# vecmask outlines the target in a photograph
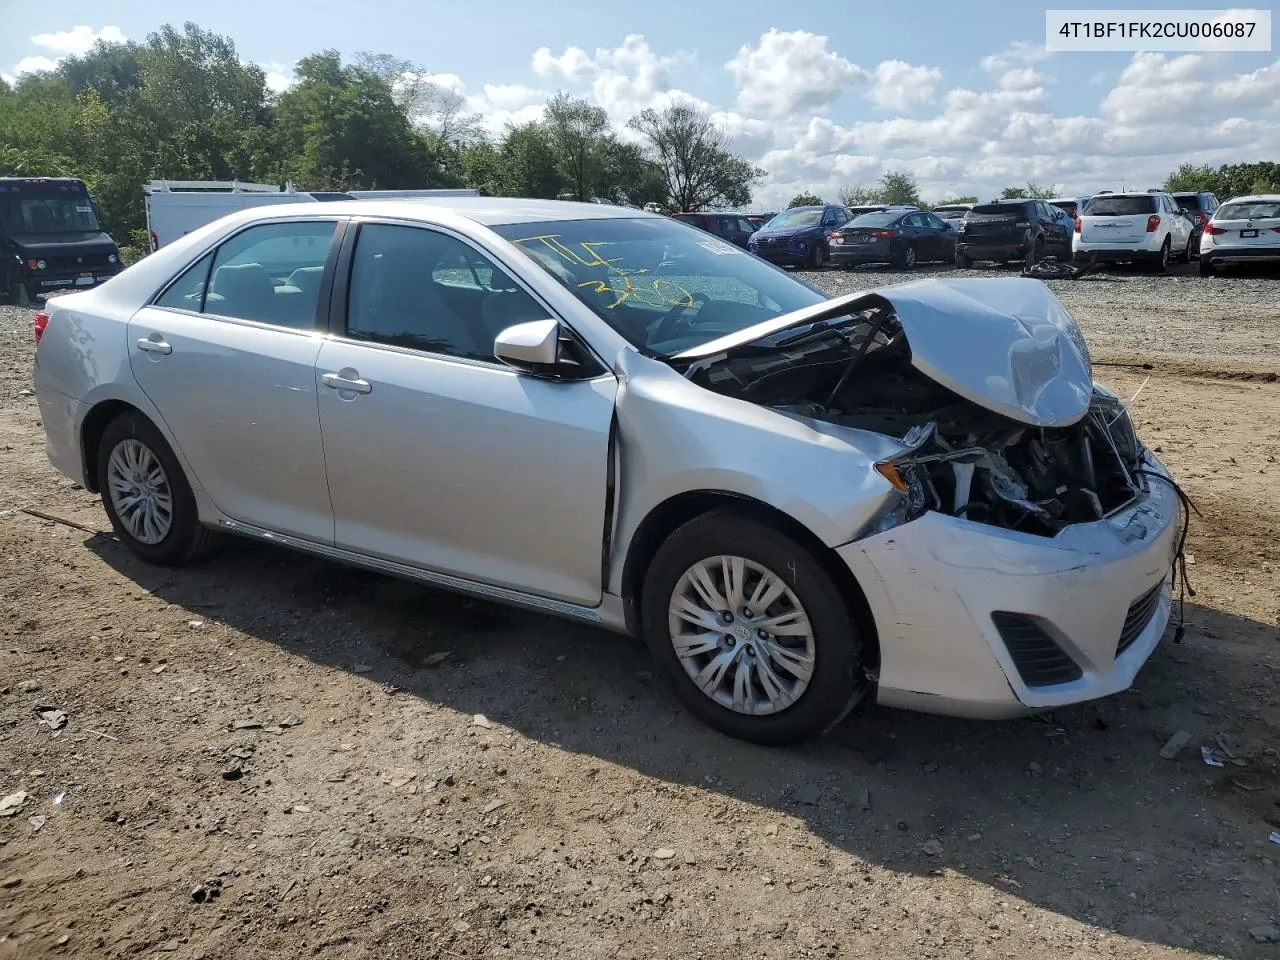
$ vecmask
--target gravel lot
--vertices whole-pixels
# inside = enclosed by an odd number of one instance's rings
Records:
[[[641,645],[585,628],[345,569],[256,544],[235,543],[204,567],[171,572],[139,564],[110,535],[98,501],[50,469],[29,382],[31,310],[0,307],[0,395],[0,794],[27,793],[22,809],[0,820],[0,960],[58,957],[293,958],[666,958],[1279,957],[1280,850],[1267,836],[1280,826],[1280,651],[1280,483],[1280,289],[1275,278],[1116,275],[1054,286],[1086,326],[1104,381],[1135,401],[1134,418],[1200,507],[1190,540],[1195,589],[1184,643],[1165,642],[1128,693],[1038,719],[1005,723],[962,722],[865,707],[823,742],[790,752],[758,749],[714,735],[688,717],[653,679]],[[810,274],[834,292],[904,280],[901,272]],[[1199,755],[1217,736],[1238,760],[1215,769]],[[1193,736],[1176,760],[1159,759],[1159,747],[1180,728]],[[65,709],[70,719],[55,738],[34,707]]]

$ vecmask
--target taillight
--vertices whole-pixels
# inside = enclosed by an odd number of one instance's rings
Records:
[[[35,345],[38,346],[44,333],[50,318],[47,312],[41,311],[34,314],[33,326]]]
[[[895,231],[883,230],[878,231],[873,231],[870,236],[877,239],[890,239],[896,236]]]
[[[1205,232],[1212,236],[1221,235],[1228,232],[1225,228],[1217,227],[1210,223],[1205,226]]]
[[[158,239],[154,230],[149,231],[150,243],[151,252],[155,252],[158,248]]]
[[[1073,218],[1074,220],[1074,232],[1078,234],[1082,232],[1082,223],[1081,218],[1078,216]]]
[[[839,240],[843,237],[840,231],[836,231],[829,234],[828,237],[829,240]]]
[[[1154,214],[1149,217],[1146,226],[1146,233],[1152,233],[1157,231],[1161,223],[1161,219],[1159,215]]]

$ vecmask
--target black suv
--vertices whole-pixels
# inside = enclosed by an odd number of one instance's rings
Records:
[[[1189,249],[1192,253],[1198,255],[1201,237],[1205,227],[1220,204],[1214,194],[1209,192],[1172,192],[1171,195],[1179,208],[1186,210],[1190,215],[1194,226]]]
[[[958,231],[955,260],[957,266],[968,268],[977,260],[1010,262],[1023,259],[1029,267],[1046,256],[1055,256],[1064,261],[1070,261],[1072,254],[1072,222],[1063,211],[1040,200],[1016,199],[974,205],[956,225]]]

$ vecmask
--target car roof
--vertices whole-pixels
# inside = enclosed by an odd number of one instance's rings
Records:
[[[1237,197],[1233,197],[1228,200],[1223,202],[1223,205],[1242,202],[1280,202],[1280,194],[1262,194],[1258,195],[1250,195]]]
[[[1054,204],[1062,202],[1072,202],[1076,203],[1091,199],[1089,196],[1081,195],[1083,196],[1064,196],[1047,199],[1043,202]]]
[[[1154,191],[1126,191],[1106,193],[1096,195],[1091,199],[1099,199],[1105,197],[1118,197],[1122,198],[1133,197],[1148,197],[1157,196],[1168,192],[1160,189]]]
[[[258,216],[245,217],[244,223],[256,220],[330,215],[345,216],[359,215],[409,219],[436,222],[442,219],[434,214],[445,211],[486,226],[565,220],[667,218],[635,208],[582,202],[498,197],[426,197],[419,198],[366,199],[299,204],[268,205],[254,209]]]

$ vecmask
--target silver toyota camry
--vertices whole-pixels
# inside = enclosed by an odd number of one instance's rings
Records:
[[[258,208],[219,220],[171,244],[96,289],[54,299],[36,319],[35,382],[52,463],[99,494],[120,541],[153,563],[179,566],[207,554],[225,533],[253,537],[383,572],[640,635],[681,701],[707,724],[736,737],[768,744],[794,743],[826,732],[861,700],[956,715],[1001,718],[1104,696],[1128,688],[1171,619],[1173,572],[1184,529],[1177,488],[1137,435],[1121,401],[1093,382],[1088,350],[1071,316],[1041,281],[1021,279],[926,280],[834,298],[706,232],[638,210],[550,201],[469,198],[346,202]]]

